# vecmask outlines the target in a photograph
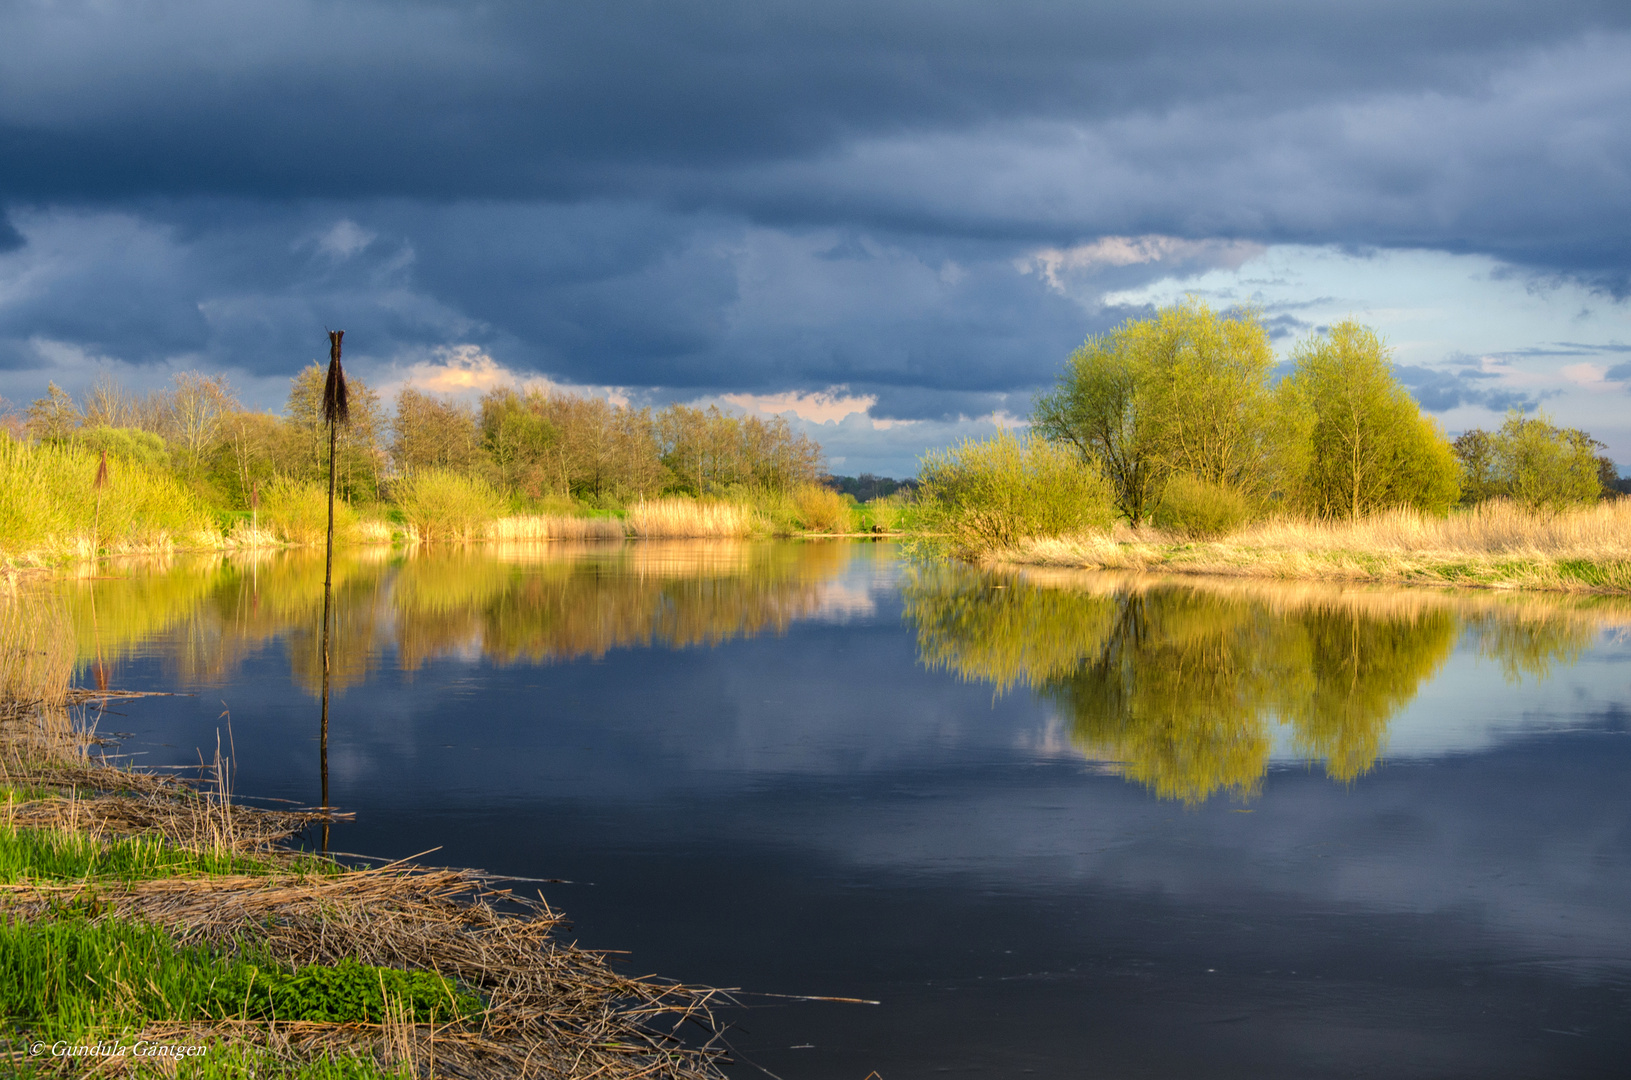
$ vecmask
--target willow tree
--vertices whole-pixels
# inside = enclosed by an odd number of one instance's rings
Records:
[[[1297,496],[1306,511],[1323,516],[1356,518],[1383,509],[1406,506],[1429,512],[1445,512],[1459,497],[1458,466],[1449,443],[1432,419],[1426,417],[1394,375],[1389,350],[1373,330],[1349,320],[1333,325],[1326,335],[1309,337],[1294,352],[1295,370],[1286,382],[1304,398],[1313,415],[1307,472]]]
[[[1308,425],[1299,396],[1272,384],[1274,356],[1266,331],[1255,311],[1225,317],[1192,297],[1147,319],[1129,320],[1105,335],[1091,338],[1071,356],[1053,391],[1038,397],[1031,417],[1036,430],[1046,438],[1065,443],[1099,467],[1115,490],[1118,510],[1136,525],[1152,512],[1169,477],[1182,475],[1258,499],[1284,486],[1287,478],[1300,479],[1299,449]]]

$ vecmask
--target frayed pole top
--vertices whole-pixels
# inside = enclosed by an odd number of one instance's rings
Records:
[[[329,331],[331,345],[329,366],[324,390],[323,405],[324,421],[330,424],[345,424],[348,419],[348,404],[346,384],[341,362],[341,343],[344,331]]]

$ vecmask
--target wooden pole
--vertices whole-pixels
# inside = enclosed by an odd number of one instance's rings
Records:
[[[324,391],[323,412],[330,431],[328,510],[325,563],[323,621],[321,644],[322,687],[320,747],[321,805],[326,809],[329,805],[328,746],[330,679],[330,646],[332,611],[332,576],[334,537],[334,509],[336,485],[337,428],[348,419],[347,396],[341,361],[341,343],[344,331],[330,331],[331,359]],[[322,851],[328,851],[329,825],[325,820],[322,830]]]

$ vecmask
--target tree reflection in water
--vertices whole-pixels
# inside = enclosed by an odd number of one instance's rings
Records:
[[[1196,804],[1224,790],[1242,799],[1256,794],[1267,769],[1276,724],[1289,726],[1292,746],[1338,781],[1351,782],[1371,769],[1385,748],[1389,722],[1439,670],[1464,633],[1474,638],[1481,653],[1499,661],[1509,679],[1547,675],[1555,663],[1571,663],[1605,624],[1625,622],[1625,601],[1540,597],[1467,597],[1436,591],[1387,591],[1078,573],[1007,575],[936,564],[910,567],[903,583],[906,616],[915,624],[922,662],[1006,690],[1020,683],[1056,706],[1074,744],[1089,758],[1114,762],[1121,773],[1166,797]]]
[[[737,638],[783,632],[794,621],[820,611],[855,550],[845,543],[794,544],[728,540],[597,544],[560,543],[454,546],[418,550],[356,549],[335,553],[332,683],[336,691],[362,684],[393,653],[398,666],[411,671],[438,657],[480,655],[494,663],[533,663],[599,657],[614,648],[711,646]],[[102,656],[109,666],[162,640],[159,652],[179,685],[226,679],[249,655],[276,639],[284,641],[294,682],[316,697],[321,691],[322,552],[288,551],[115,564],[81,580],[62,583],[63,596],[79,637],[77,654],[83,667]]]

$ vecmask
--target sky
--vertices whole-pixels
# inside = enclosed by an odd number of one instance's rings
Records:
[[[958,0],[475,2],[324,0],[0,0],[0,394],[19,407],[55,382],[77,393],[104,372],[134,389],[160,386],[183,369],[224,373],[249,406],[281,409],[291,375],[326,352],[326,329],[346,329],[347,369],[387,393],[406,384],[472,398],[494,385],[539,381],[639,405],[695,402],[790,418],[824,445],[833,472],[910,476],[923,450],[1018,423],[1082,339],[1184,296],[1261,310],[1283,360],[1305,335],[1349,316],[1374,326],[1393,347],[1400,378],[1449,432],[1494,425],[1514,406],[1589,430],[1631,468],[1631,7],[1621,0],[1297,2]]]

